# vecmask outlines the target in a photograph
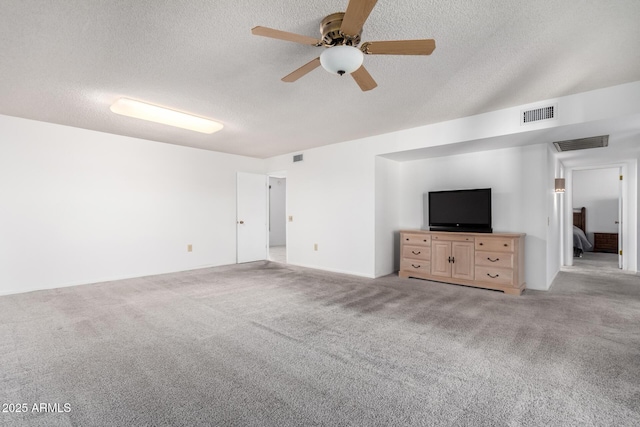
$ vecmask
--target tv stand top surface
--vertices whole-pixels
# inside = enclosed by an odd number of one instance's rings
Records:
[[[435,231],[420,229],[408,229],[406,230],[400,230],[401,233],[414,233],[437,234],[445,235],[458,234],[462,234],[476,236],[485,237],[489,235],[497,236],[512,237],[519,237],[526,236],[526,233],[500,232],[493,232],[489,233],[477,232],[451,231]]]

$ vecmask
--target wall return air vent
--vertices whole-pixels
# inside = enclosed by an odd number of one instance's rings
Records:
[[[299,162],[303,161],[303,154],[298,154],[293,156],[293,162]]]
[[[547,106],[529,110],[522,110],[520,115],[521,125],[537,122],[545,120],[555,119],[557,116],[557,104]]]
[[[561,141],[553,143],[556,148],[558,152],[596,148],[607,147],[608,143],[609,135],[601,135],[603,136],[598,136],[578,139]]]

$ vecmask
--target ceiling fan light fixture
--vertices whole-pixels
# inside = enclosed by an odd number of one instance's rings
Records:
[[[114,113],[127,116],[185,129],[207,134],[215,133],[224,127],[221,123],[208,119],[177,111],[142,102],[126,98],[121,98],[111,105],[110,110]]]
[[[364,56],[362,51],[356,47],[343,45],[327,48],[320,56],[320,62],[323,68],[330,73],[340,75],[351,74],[362,66]]]

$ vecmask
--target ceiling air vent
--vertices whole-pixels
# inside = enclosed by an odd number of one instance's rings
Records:
[[[303,154],[298,154],[293,156],[293,162],[299,162],[303,161]]]
[[[555,119],[557,114],[557,104],[553,104],[555,105],[551,105],[539,108],[528,110],[521,110],[521,125],[544,120]]]
[[[556,148],[558,152],[596,148],[607,147],[609,135],[600,136],[578,139],[561,141],[553,143]]]

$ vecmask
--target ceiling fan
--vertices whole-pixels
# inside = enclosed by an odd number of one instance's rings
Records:
[[[325,70],[338,75],[350,74],[364,92],[374,88],[378,85],[362,64],[364,54],[381,55],[430,55],[435,48],[435,39],[383,41],[365,42],[359,47],[363,25],[376,4],[378,0],[350,0],[345,12],[334,13],[327,16],[321,21],[320,28],[322,39],[317,39],[307,36],[259,26],[252,29],[252,34],[319,47],[322,46],[326,48],[321,55],[284,77],[281,81],[288,82],[294,82],[321,65]]]

